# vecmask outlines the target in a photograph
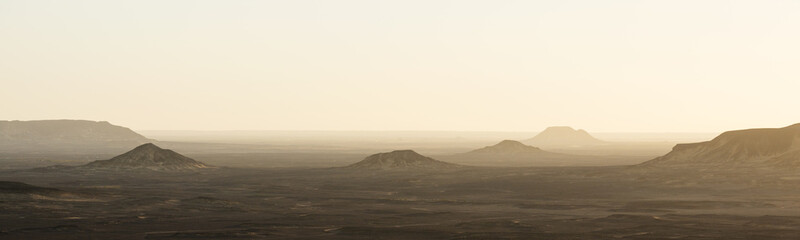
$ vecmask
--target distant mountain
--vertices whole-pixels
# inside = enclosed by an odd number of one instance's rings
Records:
[[[663,156],[641,164],[643,166],[675,166],[686,165],[693,166],[702,165],[718,167],[765,166],[800,168],[800,123],[783,128],[769,128],[740,130],[726,132],[709,141],[697,143],[683,144],[676,145],[671,152]]]
[[[210,167],[203,163],[192,159],[167,149],[163,149],[151,143],[147,143],[137,147],[132,150],[108,160],[101,160],[95,161],[79,168],[110,169],[147,169],[161,171],[169,171],[192,170],[206,168]]]
[[[439,161],[432,158],[421,155],[412,150],[398,150],[387,153],[380,153],[372,155],[357,163],[348,166],[348,168],[363,169],[399,170],[402,169],[442,169],[458,167],[458,165],[450,163]]]
[[[522,154],[545,154],[550,153],[535,147],[526,145],[518,141],[510,140],[504,140],[499,143],[495,145],[489,146],[479,149],[468,152],[467,154],[509,154],[513,155]]]
[[[444,159],[456,163],[481,166],[523,166],[562,165],[568,163],[564,161],[576,157],[571,155],[549,152],[533,146],[526,145],[518,141],[510,140],[504,140],[497,144],[478,149],[468,152],[445,157]]]
[[[153,141],[127,128],[114,125],[107,122],[100,122],[81,120],[39,120],[37,121],[0,121],[0,152],[20,152],[31,151],[40,152],[63,151],[78,151],[94,149],[112,148],[116,149],[133,147],[144,143]]]
[[[544,147],[569,147],[582,146],[603,145],[605,142],[595,138],[584,130],[576,130],[570,127],[564,126],[559,126],[555,127],[549,127],[534,137],[523,141],[524,143],[535,146]]]

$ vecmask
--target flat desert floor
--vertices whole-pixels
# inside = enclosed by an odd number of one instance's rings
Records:
[[[440,171],[374,171],[339,168],[284,168],[262,169],[224,168],[178,173],[140,172],[83,172],[71,170],[15,170],[0,172],[0,181],[16,181],[59,190],[22,193],[0,192],[0,238],[7,239],[799,239],[800,232],[800,174],[762,170],[733,171],[729,170],[650,169],[622,166],[618,167],[564,167],[508,168],[471,167]]]

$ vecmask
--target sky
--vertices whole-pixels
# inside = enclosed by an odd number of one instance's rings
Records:
[[[430,0],[376,1],[372,0],[212,1],[205,0],[167,1],[70,1],[0,0],[0,120],[79,119],[106,121],[138,130],[372,130],[539,131],[548,126],[565,125],[597,132],[709,132],[758,127],[783,127],[800,121],[800,1],[638,0],[479,1],[469,0],[445,1]]]

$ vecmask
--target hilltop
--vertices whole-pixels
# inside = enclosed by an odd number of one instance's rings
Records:
[[[518,141],[510,140],[503,140],[495,145],[489,146],[471,151],[465,154],[528,154],[533,153],[538,154],[547,152],[537,147],[526,145]]]
[[[347,167],[349,168],[362,169],[378,169],[382,170],[403,169],[441,169],[457,167],[458,165],[450,163],[439,161],[429,157],[424,156],[412,150],[398,150],[386,153],[380,153],[369,156],[363,160]]]
[[[191,170],[200,169],[210,167],[203,163],[177,153],[171,150],[161,148],[152,143],[148,143],[137,147],[125,153],[108,160],[101,160],[95,161],[81,167],[82,168],[117,169],[146,169],[162,171]]]
[[[504,140],[494,145],[485,147],[467,152],[445,157],[447,160],[463,164],[481,166],[547,166],[570,165],[570,158],[575,158],[575,156],[564,154],[551,152],[543,150],[537,147],[526,145],[518,141],[510,140]]]

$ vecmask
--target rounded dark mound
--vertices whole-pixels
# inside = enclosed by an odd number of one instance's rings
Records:
[[[419,154],[412,150],[398,150],[390,152],[374,154],[357,163],[350,165],[349,168],[372,169],[439,169],[456,167],[457,165],[436,160]]]
[[[153,170],[185,170],[207,168],[208,166],[200,162],[177,153],[171,150],[161,148],[151,143],[147,143],[137,147],[132,150],[108,160],[101,160],[90,163],[84,166],[92,168],[145,168]]]

